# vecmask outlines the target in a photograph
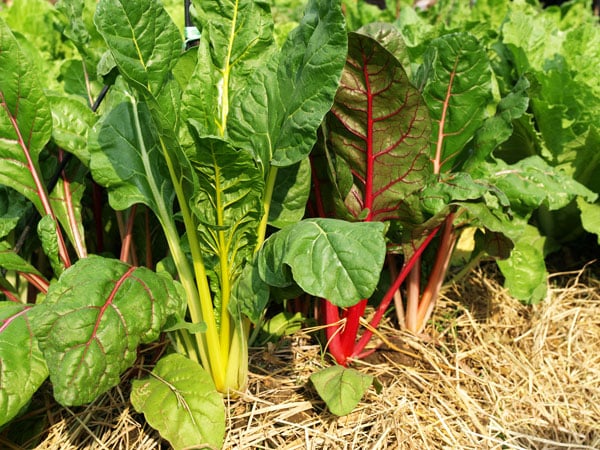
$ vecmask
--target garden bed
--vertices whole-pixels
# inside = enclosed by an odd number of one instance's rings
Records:
[[[309,374],[330,363],[314,340],[315,332],[305,329],[280,343],[251,351],[251,373],[248,389],[235,398],[227,399],[229,413],[225,448],[338,449],[434,448],[593,449],[600,448],[600,353],[600,283],[591,269],[550,276],[551,287],[546,302],[533,306],[525,306],[510,297],[498,282],[498,275],[492,266],[482,266],[460,284],[447,289],[425,336],[418,338],[385,326],[381,329],[385,342],[375,357],[359,363],[358,368],[375,376],[381,385],[379,393],[373,386],[351,415],[339,418],[328,413],[308,381]],[[128,381],[85,408],[42,408],[37,421],[47,423],[37,449],[156,449],[168,447],[131,407],[127,400]],[[52,402],[50,393],[43,391],[36,401]],[[5,432],[0,443],[3,448],[20,448],[7,443]],[[131,370],[141,370],[140,362]]]

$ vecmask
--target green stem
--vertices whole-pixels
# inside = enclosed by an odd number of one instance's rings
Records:
[[[225,383],[225,370],[220,357],[220,349],[219,338],[213,310],[212,297],[196,233],[196,227],[182,186],[178,181],[173,162],[170,157],[163,139],[159,138],[161,149],[166,161],[180,207],[192,256],[194,272],[192,273],[185,255],[181,249],[178,235],[171,217],[167,214],[169,226],[167,231],[166,222],[163,226],[174,261],[178,269],[182,284],[186,292],[188,308],[193,323],[206,323],[207,329],[205,333],[196,333],[197,348],[200,353],[200,358],[205,369],[211,373],[217,389],[222,389]]]
[[[269,215],[271,202],[276,179],[277,178],[278,168],[274,166],[270,166],[269,172],[267,178],[265,188],[265,193],[263,199],[263,209],[264,213],[258,228],[257,237],[257,246],[254,252],[258,252],[264,242],[266,235],[266,230],[268,222]]]

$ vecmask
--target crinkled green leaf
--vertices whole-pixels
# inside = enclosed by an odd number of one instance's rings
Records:
[[[176,450],[188,448],[221,448],[225,433],[225,411],[222,397],[216,390],[210,375],[198,364],[179,354],[171,354],[161,359],[148,378],[141,380],[134,380],[132,384],[131,401],[136,411],[144,413],[147,422],[161,434]]]
[[[74,154],[83,163],[88,167],[90,158],[89,151],[87,147],[88,135],[89,131],[96,121],[96,117],[89,107],[80,98],[69,96],[52,94],[47,97],[51,107],[53,123],[52,134],[53,141],[61,148],[66,151]]]
[[[335,170],[343,175],[335,181],[344,180],[343,172],[353,174],[353,186],[344,200],[348,210],[354,217],[369,220],[388,220],[411,216],[414,211],[407,211],[406,199],[425,185],[433,169],[428,155],[431,129],[427,108],[416,88],[411,85],[399,61],[387,50],[371,37],[351,32],[349,39],[349,52],[329,122],[331,147],[337,158]],[[338,186],[339,192],[344,194],[344,187]],[[344,172],[343,163],[349,167]]]
[[[339,4],[330,0],[311,0],[300,23],[289,35],[279,54],[273,51],[249,78],[248,89],[232,101],[228,135],[236,145],[253,151],[257,160],[266,168],[269,162],[277,166],[289,166],[305,158],[311,150],[316,138],[316,131],[326,113],[330,109],[338,83],[346,52],[347,40]]]
[[[486,51],[477,39],[472,35],[462,32],[442,36],[432,41],[423,57],[424,61],[417,74],[417,84],[422,90],[423,96],[430,111],[433,125],[431,153],[435,166],[440,165],[436,172],[452,170],[455,160],[461,153],[466,143],[471,140],[476,131],[483,123],[488,105],[492,99],[492,74],[489,60]]]
[[[57,224],[51,215],[47,215],[42,217],[37,226],[37,234],[40,239],[43,251],[48,258],[55,275],[60,276],[63,272],[65,268],[59,254],[59,244],[56,231]]]
[[[9,234],[15,227],[23,215],[28,211],[29,205],[26,199],[16,191],[4,186],[0,186],[0,238],[3,238]]]
[[[48,102],[39,83],[35,66],[30,63],[4,21],[0,17],[0,77],[3,81],[0,87],[0,155],[0,183],[10,187],[18,191],[34,204],[38,211],[44,214],[43,198],[40,194],[44,189],[39,173],[39,156],[43,148],[50,138],[52,127],[52,121]]]
[[[277,79],[277,69],[279,62],[279,53],[272,51],[270,57],[248,77],[251,79],[243,96],[238,96],[232,101],[230,119],[228,125],[228,136],[234,145],[252,151],[256,159],[266,172],[274,151],[275,140],[280,130],[280,124],[285,107],[281,102],[279,94]]]
[[[385,227],[383,223],[375,222],[348,222],[332,219],[309,219],[284,228],[271,236],[265,243],[259,254],[259,268],[262,278],[271,286],[286,287],[295,282],[306,292],[317,297],[325,298],[339,306],[350,306],[371,295],[377,286],[386,251],[384,236]]]
[[[596,199],[597,195],[561,171],[549,165],[539,156],[531,156],[511,165],[505,163],[500,160],[480,165],[477,174],[481,179],[485,179],[506,194],[510,201],[513,209],[525,217],[529,215],[543,203],[548,205],[549,210],[555,210],[564,207],[578,195],[592,201]]]
[[[305,14],[298,27],[290,33],[281,51],[277,76],[280,99],[285,110],[275,141],[272,163],[277,166],[288,166],[306,158],[316,139],[316,131],[326,113],[331,107],[339,83],[341,72],[344,66],[347,47],[347,33],[339,1],[334,0],[309,0]]]
[[[193,132],[198,149],[195,154],[190,156],[191,163],[199,175],[199,189],[191,200],[192,208],[198,219],[198,236],[201,244],[207,255],[217,255],[226,258],[230,282],[240,273],[243,262],[252,257],[256,244],[256,231],[262,216],[262,196],[264,183],[262,173],[254,161],[251,154],[243,150],[235,150],[228,142],[213,138],[201,138]],[[222,259],[214,270],[225,270],[221,265]]]
[[[510,93],[500,100],[495,115],[486,119],[476,133],[473,144],[473,152],[467,156],[467,160],[464,164],[464,170],[469,170],[486,160],[493,151],[501,144],[507,141],[514,134],[514,128],[513,121],[521,117],[526,111],[529,105],[528,89],[530,85],[526,78],[520,78],[515,85]]]
[[[301,220],[305,214],[307,201],[309,197],[311,185],[311,167],[309,159],[305,159],[294,165],[278,169],[275,184],[276,188],[273,193],[269,211],[269,225],[279,228],[295,223]]]
[[[156,97],[167,81],[170,72],[182,51],[183,44],[180,32],[162,5],[159,0],[101,0],[98,4],[94,18],[96,27],[107,43],[122,76],[139,89]]]
[[[28,312],[33,306],[9,302],[0,302],[0,426],[4,425],[17,415],[21,409],[26,405],[48,375],[48,371],[42,354],[38,346],[37,340],[32,331],[32,325]]]
[[[320,397],[324,400],[330,412],[338,416],[343,416],[349,414],[354,409],[370,386],[373,384],[373,377],[353,369],[335,365],[322,370],[311,375],[310,379]]]
[[[96,78],[96,69],[99,62],[105,49],[104,43],[93,23],[93,17],[97,4],[97,0],[61,0],[56,3],[56,10],[63,26],[62,32],[78,50],[85,63],[85,70],[89,77],[88,82],[92,84]],[[82,65],[82,61],[78,61],[80,69]]]
[[[272,34],[273,26],[268,3],[245,0],[238,1],[228,0],[194,1],[195,20],[202,35],[199,47],[196,68],[185,93],[185,116],[196,121],[202,136],[209,135],[225,136],[229,125],[231,104],[241,95],[251,79],[252,73],[261,68],[276,49]],[[247,101],[245,94],[241,101]],[[235,113],[230,119],[236,120]]]
[[[527,303],[537,303],[545,298],[547,290],[547,281],[548,273],[546,269],[544,247],[546,238],[540,235],[538,230],[534,227],[526,225],[522,234],[519,239],[513,240],[515,245],[512,250],[509,258],[497,262],[500,269],[505,278],[504,286],[508,289],[511,295],[520,300]]]
[[[99,395],[119,383],[121,373],[133,364],[136,357],[138,345],[157,339],[168,317],[180,311],[180,299],[171,279],[142,267],[132,267],[119,261],[96,256],[92,256],[80,260],[64,272],[58,281],[51,284],[44,302],[36,307],[34,316],[35,332],[47,362],[56,400],[63,405],[81,405],[92,401]]]

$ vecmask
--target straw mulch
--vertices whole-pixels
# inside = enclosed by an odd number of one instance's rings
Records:
[[[380,350],[367,360],[357,363],[356,367],[375,376],[380,387],[372,387],[355,410],[348,416],[338,418],[328,413],[308,381],[309,374],[331,363],[315,343],[314,333],[303,331],[278,344],[254,350],[251,355],[251,374],[248,389],[236,398],[226,399],[229,413],[225,448],[235,449],[600,449],[600,281],[589,270],[551,276],[547,301],[528,307],[509,297],[499,284],[493,266],[484,266],[474,272],[460,284],[447,288],[425,336],[417,337],[383,326]],[[71,409],[39,405],[47,424],[43,440],[38,449],[160,449],[169,447],[131,408],[126,400],[127,382],[86,408]],[[0,439],[0,447],[11,448],[9,444]]]

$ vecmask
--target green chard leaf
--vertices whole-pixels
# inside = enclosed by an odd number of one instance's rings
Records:
[[[156,97],[167,82],[170,72],[182,51],[183,45],[181,35],[179,30],[163,7],[159,0],[101,0],[98,4],[94,18],[94,22],[98,30],[108,45],[121,74],[137,89]]]
[[[294,282],[309,294],[326,299],[339,306],[352,306],[362,299],[370,297],[378,283],[386,251],[384,236],[385,228],[384,224],[379,222],[348,222],[332,219],[308,219],[282,229],[267,239],[259,254],[259,268],[261,277],[267,284],[278,287],[290,286]]]
[[[96,79],[96,69],[104,51],[105,47],[102,39],[93,23],[93,16],[96,9],[97,0],[61,0],[56,3],[56,10],[63,26],[62,32],[77,49],[82,58],[86,73],[88,74],[90,82]],[[88,89],[84,89],[79,91],[83,94]],[[83,62],[78,61],[80,69]],[[69,84],[65,83],[66,91]]]
[[[172,204],[174,197],[174,191],[161,149],[160,142],[149,111],[145,103],[139,103],[131,97],[130,102],[122,103],[113,108],[109,113],[100,119],[90,134],[89,147],[91,155],[90,166],[95,181],[108,188],[110,205],[117,210],[123,210],[137,203],[143,203],[154,211],[160,220],[172,216]]]
[[[276,189],[274,190],[269,211],[269,225],[279,228],[296,223],[304,217],[307,203],[310,194],[311,182],[311,166],[308,158],[296,164],[282,168],[277,171],[277,177],[275,183]]]
[[[258,161],[266,168],[269,163],[281,167],[292,165],[304,159],[310,152],[316,139],[316,131],[325,115],[332,105],[347,49],[347,36],[344,26],[344,20],[339,4],[333,0],[310,0],[301,22],[288,36],[279,54],[272,52],[263,58],[263,63],[250,78],[247,90],[232,101],[230,119],[228,126],[229,137],[236,145],[253,151]]]
[[[34,307],[11,302],[0,302],[0,426],[4,425],[16,416],[20,411],[26,405],[48,375],[48,371],[36,338],[32,331],[32,323],[28,313]]]
[[[165,275],[159,275],[145,268],[129,266],[122,262],[93,255],[80,260],[64,272],[58,281],[50,285],[45,301],[32,311],[36,335],[47,362],[55,397],[62,405],[81,405],[92,401],[99,395],[119,383],[121,373],[132,365],[135,359],[138,345],[157,339],[168,317],[179,312],[181,299],[171,279]]]
[[[225,433],[225,411],[221,395],[217,392],[210,376],[200,365],[179,354],[171,354],[160,360],[148,378],[141,380],[134,380],[132,384],[131,401],[136,411],[143,412],[146,419],[151,426],[158,430],[163,437],[168,440],[175,450],[194,448],[221,448]]]
[[[12,187],[33,203],[38,211],[43,215],[49,212],[44,186],[40,174],[38,157],[51,136],[52,120],[48,102],[39,83],[36,68],[26,57],[5,22],[0,17],[0,77],[3,81],[0,87],[0,156],[0,184]]]
[[[96,117],[87,104],[78,97],[73,96],[59,95],[52,94],[47,96],[51,108],[53,125],[52,132],[52,139],[59,147],[68,152],[74,154],[84,165],[89,166],[90,155],[87,147],[88,135],[90,130],[96,122]]]
[[[100,168],[98,175],[106,185],[110,184],[115,208],[122,209],[136,202],[146,203],[157,215],[163,226],[172,220],[172,202],[175,191],[179,191],[181,196],[191,197],[195,190],[195,178],[190,165],[176,137],[179,124],[179,105],[181,98],[181,89],[172,74],[182,52],[182,42],[180,32],[158,0],[138,0],[132,1],[104,0],[99,3],[94,19],[99,31],[109,46],[110,54],[122,75],[145,101],[141,102],[128,95],[129,106],[118,106],[110,111],[91,141]],[[125,171],[127,167],[135,167],[142,170],[136,170],[128,176]],[[126,146],[127,152],[119,148],[120,143]],[[102,155],[106,150],[110,155],[109,159]],[[129,166],[130,160],[137,160]],[[97,177],[93,166],[92,173]]]
[[[225,136],[229,125],[231,103],[241,95],[250,80],[250,75],[262,66],[276,49],[273,37],[273,26],[268,3],[245,0],[238,1],[226,0],[194,1],[195,20],[202,35],[199,48],[196,68],[185,93],[184,99],[186,117],[195,120],[202,126],[199,130],[201,135]]]
[[[59,254],[59,244],[56,232],[56,223],[50,214],[42,217],[37,226],[37,232],[40,239],[42,248],[45,254],[48,258],[52,267],[53,271],[56,276],[60,276],[65,269],[64,265],[61,260]]]
[[[280,98],[285,110],[278,132],[271,163],[277,166],[286,166],[296,163],[308,155],[316,139],[316,131],[333,102],[345,61],[347,49],[347,33],[339,1],[334,0],[310,0],[299,26],[290,33],[281,51],[277,76]]]
[[[251,258],[257,244],[256,230],[262,216],[262,205],[261,201],[264,183],[262,173],[254,161],[251,154],[243,150],[235,150],[228,142],[214,138],[200,138],[197,134],[193,133],[197,146],[197,153],[190,157],[193,166],[199,175],[199,188],[192,200],[192,208],[198,220],[198,237],[206,255],[221,255],[227,259],[227,268],[221,267],[221,258],[214,270],[226,270],[233,281],[240,273],[243,263]],[[204,261],[208,268],[211,261]]]
[[[417,74],[417,84],[421,89],[426,103],[429,108],[433,124],[431,150],[434,166],[434,173],[451,170],[457,163],[465,146],[484,122],[488,105],[492,100],[492,73],[488,57],[483,47],[474,36],[464,32],[441,36],[432,41],[423,57],[424,61]]]
[[[527,303],[537,303],[545,298],[547,290],[547,280],[548,274],[545,263],[545,249],[546,237],[541,236],[538,229],[532,226],[525,224],[518,239],[513,239],[514,245],[509,258],[497,262],[500,269],[505,278],[505,286],[513,297]]]
[[[474,138],[472,155],[468,155],[463,167],[464,170],[469,171],[488,158],[497,147],[513,136],[514,130],[513,121],[523,116],[526,112],[529,105],[528,91],[530,84],[526,78],[520,78],[512,89],[510,93],[500,100],[495,115],[490,117],[486,118],[481,127],[477,131]]]
[[[330,412],[338,416],[343,416],[349,414],[354,409],[370,386],[373,384],[373,377],[362,373],[354,369],[346,368],[342,366],[335,365],[310,375],[310,379],[320,397],[324,400]]]

